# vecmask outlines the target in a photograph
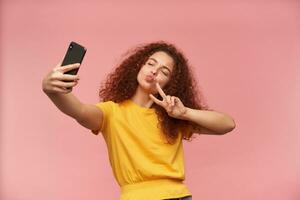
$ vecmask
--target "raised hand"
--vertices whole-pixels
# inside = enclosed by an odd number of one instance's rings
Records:
[[[77,75],[63,74],[68,71],[79,67],[80,65],[79,63],[62,66],[60,62],[57,66],[52,69],[44,78],[42,82],[42,87],[43,91],[47,94],[56,93],[62,93],[66,94],[71,92],[73,87],[78,84],[79,76]]]
[[[155,97],[151,94],[149,96],[155,103],[163,107],[167,112],[169,116],[180,119],[183,119],[183,115],[186,113],[187,109],[187,107],[185,107],[179,98],[175,96],[166,95],[160,86],[159,83],[156,82],[156,86],[157,90],[163,99],[164,100],[160,100]]]

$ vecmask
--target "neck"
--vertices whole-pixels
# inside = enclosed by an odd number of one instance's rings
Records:
[[[152,106],[153,102],[152,98],[151,100],[149,96],[150,93],[144,90],[140,87],[138,85],[138,87],[135,94],[134,95],[134,96],[130,99],[134,102],[139,105],[143,107],[150,108]]]

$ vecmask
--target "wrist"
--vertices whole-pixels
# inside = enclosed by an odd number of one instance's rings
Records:
[[[180,119],[184,120],[188,120],[190,118],[188,117],[190,112],[191,112],[192,109],[191,109],[187,107],[185,107],[185,109],[182,114],[180,118]]]

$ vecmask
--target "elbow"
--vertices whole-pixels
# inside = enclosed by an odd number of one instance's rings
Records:
[[[232,131],[234,128],[235,130],[236,125],[234,120],[235,119],[231,118],[228,126],[229,126],[229,130]]]
[[[231,117],[229,121],[228,119],[229,122],[225,123],[227,124],[226,127],[223,132],[219,133],[222,135],[226,134],[234,130],[236,126],[235,122]]]
[[[230,128],[228,128],[226,133],[228,133],[234,130],[235,128],[235,123],[234,123],[230,126],[228,127]]]

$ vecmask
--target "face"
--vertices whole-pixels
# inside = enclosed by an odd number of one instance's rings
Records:
[[[155,85],[157,81],[162,88],[167,84],[171,77],[171,74],[173,70],[174,62],[173,58],[166,53],[162,51],[158,51],[160,52],[156,52],[150,56],[146,62],[141,68],[138,74],[137,78],[139,85],[139,87],[143,87],[142,88],[150,93],[156,93],[157,91]]]

